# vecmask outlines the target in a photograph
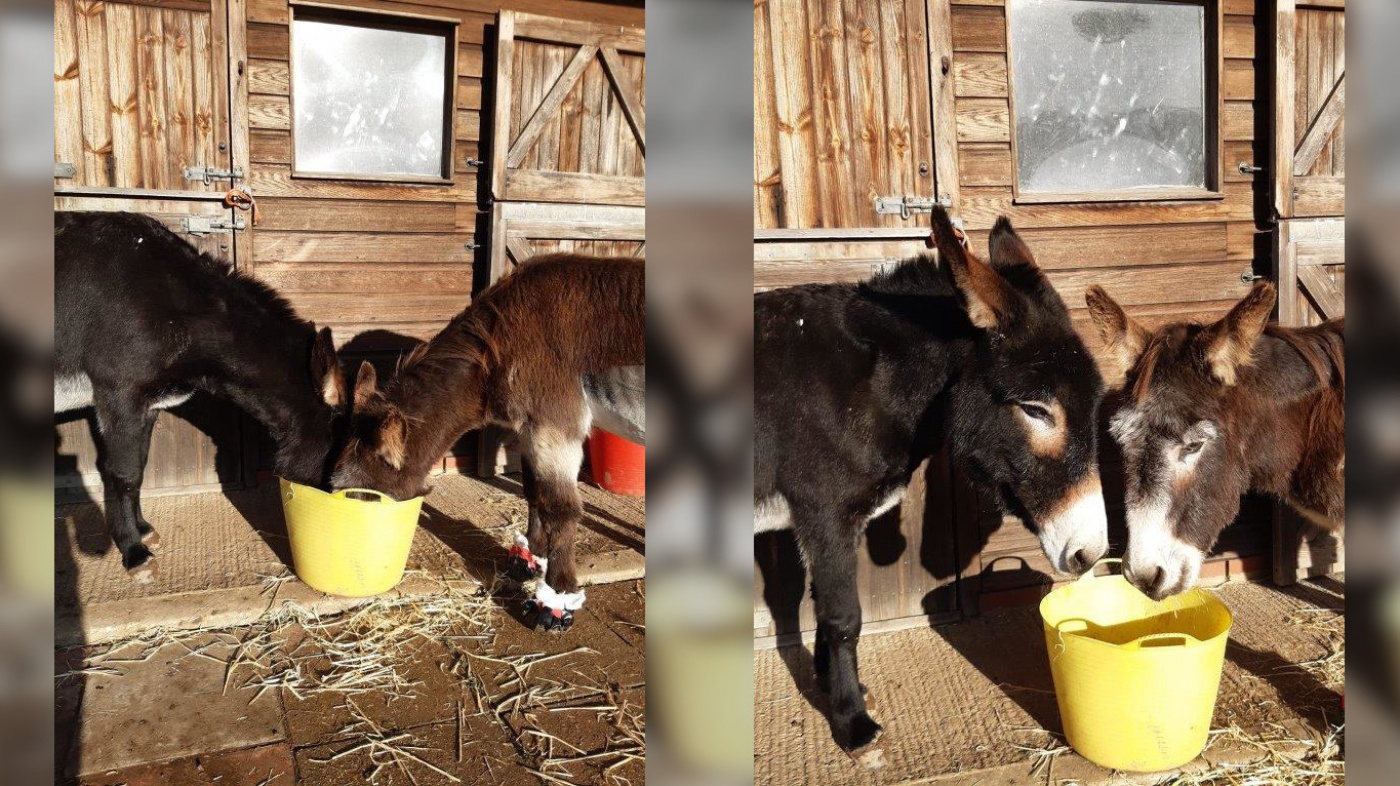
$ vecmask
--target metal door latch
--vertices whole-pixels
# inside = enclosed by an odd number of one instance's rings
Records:
[[[880,215],[899,215],[906,220],[914,213],[930,213],[935,205],[940,206],[946,209],[952,207],[951,197],[945,195],[937,198],[905,196],[901,197],[889,196],[875,198],[874,202],[875,212]]]
[[[469,157],[465,160],[465,164],[470,167],[476,168],[480,168],[485,162],[482,160],[473,157]]]
[[[227,219],[208,216],[188,216],[181,220],[184,233],[198,236],[219,233],[226,234],[246,229],[246,223],[241,219]]]
[[[193,167],[185,167],[183,171],[184,179],[192,181],[198,181],[210,186],[215,179],[239,180],[243,178],[243,170],[237,167],[230,169],[220,169],[215,167],[195,166]]]
[[[1245,268],[1240,277],[1241,282],[1247,285],[1251,285],[1255,281],[1265,279],[1268,277],[1254,273],[1253,268],[1249,267],[1250,268]]]
[[[1245,161],[1240,161],[1237,166],[1237,171],[1243,175],[1248,175],[1257,174],[1263,172],[1265,168],[1258,166],[1253,166]]]

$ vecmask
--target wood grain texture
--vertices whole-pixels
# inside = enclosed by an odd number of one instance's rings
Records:
[[[956,96],[964,98],[1004,98],[1008,96],[1009,86],[1006,57],[999,53],[960,52],[955,55],[953,61],[953,71]]]
[[[1010,142],[1010,122],[1008,101],[1000,99],[969,99],[958,99],[956,103],[957,121],[957,138],[959,142]]]

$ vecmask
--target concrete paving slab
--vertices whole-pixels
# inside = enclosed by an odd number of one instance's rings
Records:
[[[55,636],[59,646],[119,640],[156,627],[184,629],[245,624],[256,619],[274,603],[295,602],[334,614],[368,601],[325,596],[295,581],[276,586],[276,593],[267,592],[266,577],[291,573],[283,520],[275,488],[269,484],[252,490],[143,499],[144,511],[161,532],[160,574],[155,584],[138,585],[127,577],[106,535],[100,504],[88,503],[59,506],[55,521],[57,557]],[[527,508],[517,481],[508,477],[489,481],[461,475],[444,475],[435,479],[408,565],[412,574],[390,596],[433,592],[431,577],[466,574],[488,582],[505,559],[514,531],[524,523]],[[587,585],[641,578],[644,574],[645,500],[620,496],[581,483],[586,515],[578,542],[580,579]]]
[[[286,739],[281,707],[275,692],[267,691],[258,698],[256,689],[231,687],[225,692],[226,661],[232,650],[211,640],[187,642],[192,648],[212,644],[205,652],[212,657],[192,657],[188,647],[171,642],[148,654],[138,645],[107,658],[104,664],[120,673],[115,676],[90,670],[83,679],[80,724],[68,755],[75,775],[84,776],[129,768],[137,765],[251,747]]]
[[[884,769],[867,772],[834,746],[824,714],[825,700],[814,688],[809,650],[790,648],[755,653],[755,781],[768,784],[927,783],[1046,783],[1044,770],[1031,775],[1028,749],[1044,749],[1058,745],[1061,730],[1038,615],[1034,607],[993,612],[965,623],[864,637],[860,646],[862,678],[878,702],[872,714],[886,727]],[[1326,579],[1285,589],[1255,584],[1226,585],[1218,593],[1237,616],[1213,727],[1237,725],[1251,732],[1291,723],[1319,735],[1340,718],[1337,688],[1297,665],[1327,656],[1331,651],[1326,634],[1298,620],[1312,609],[1343,609],[1341,581]],[[1107,781],[1108,773],[1070,754],[1057,757],[1053,782],[1074,779],[1084,784]],[[1258,756],[1256,751],[1221,748],[1212,754],[1222,758]]]
[[[294,784],[296,779],[294,756],[292,746],[284,743],[180,759],[175,761],[120,770],[80,779],[77,786],[276,786],[280,784]]]

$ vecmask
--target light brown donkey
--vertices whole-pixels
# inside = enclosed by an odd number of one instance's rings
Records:
[[[523,453],[524,485],[530,511],[528,536],[517,535],[513,570],[523,578],[544,574],[534,598],[538,628],[566,630],[584,599],[574,570],[574,539],[582,507],[576,484],[583,454],[583,442],[593,423],[640,442],[644,440],[645,289],[643,260],[558,254],[535,258],[482,293],[440,333],[408,355],[392,378],[379,386],[373,366],[363,362],[355,382],[352,430],[331,481],[336,488],[368,487],[402,500],[423,494],[429,471],[464,433],[491,424],[517,433]]]

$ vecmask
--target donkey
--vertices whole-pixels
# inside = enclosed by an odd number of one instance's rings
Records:
[[[153,218],[132,213],[64,212],[55,213],[55,414],[93,407],[99,440],[99,471],[109,498],[105,517],[128,574],[143,584],[156,579],[152,549],[159,547],[159,535],[141,513],[140,493],[153,425],[160,410],[177,406],[201,391],[233,402],[264,425],[276,442],[275,469],[283,478],[309,485],[325,485],[348,398],[330,331],[299,319],[287,302],[261,282],[196,249]]]
[[[755,532],[791,528],[812,578],[818,623],[814,660],[820,684],[831,693],[831,726],[836,743],[869,765],[877,764],[880,727],[869,715],[856,669],[861,613],[856,592],[856,541],[863,526],[897,504],[914,469],[945,439],[971,476],[1038,534],[1045,553],[1057,571],[1077,575],[1093,565],[1107,550],[1107,523],[1097,467],[1096,418],[1104,386],[1092,358],[1071,325],[1066,307],[1031,257],[1031,252],[1003,216],[990,234],[988,265],[963,248],[945,211],[934,210],[933,233],[942,263],[921,255],[860,284],[806,285],[755,295]]]
[[[463,434],[490,424],[512,430],[519,438],[523,455],[523,483],[529,506],[528,534],[517,536],[510,573],[523,581],[543,575],[530,606],[539,629],[562,633],[585,600],[575,572],[574,539],[583,508],[577,486],[585,439],[593,423],[642,443],[645,437],[645,293],[643,260],[556,254],[534,258],[484,291],[437,335],[411,352],[381,390],[374,367],[363,362],[355,379],[352,427],[332,480],[335,488],[364,487],[401,499],[424,495],[429,471]]]
[[[1251,491],[1271,494],[1311,514],[1311,519],[1338,523],[1344,520],[1344,320],[1334,320],[1315,327],[1287,328],[1267,324],[1276,299],[1273,285],[1261,281],[1220,320],[1210,325],[1175,323],[1151,331],[1134,320],[1099,286],[1085,293],[1091,317],[1104,343],[1108,369],[1125,377],[1123,406],[1110,419],[1110,433],[1123,449],[1129,541],[1123,570],[1129,581],[1156,601],[1194,587],[1204,560],[1223,529],[1238,515],[1241,494]]]

